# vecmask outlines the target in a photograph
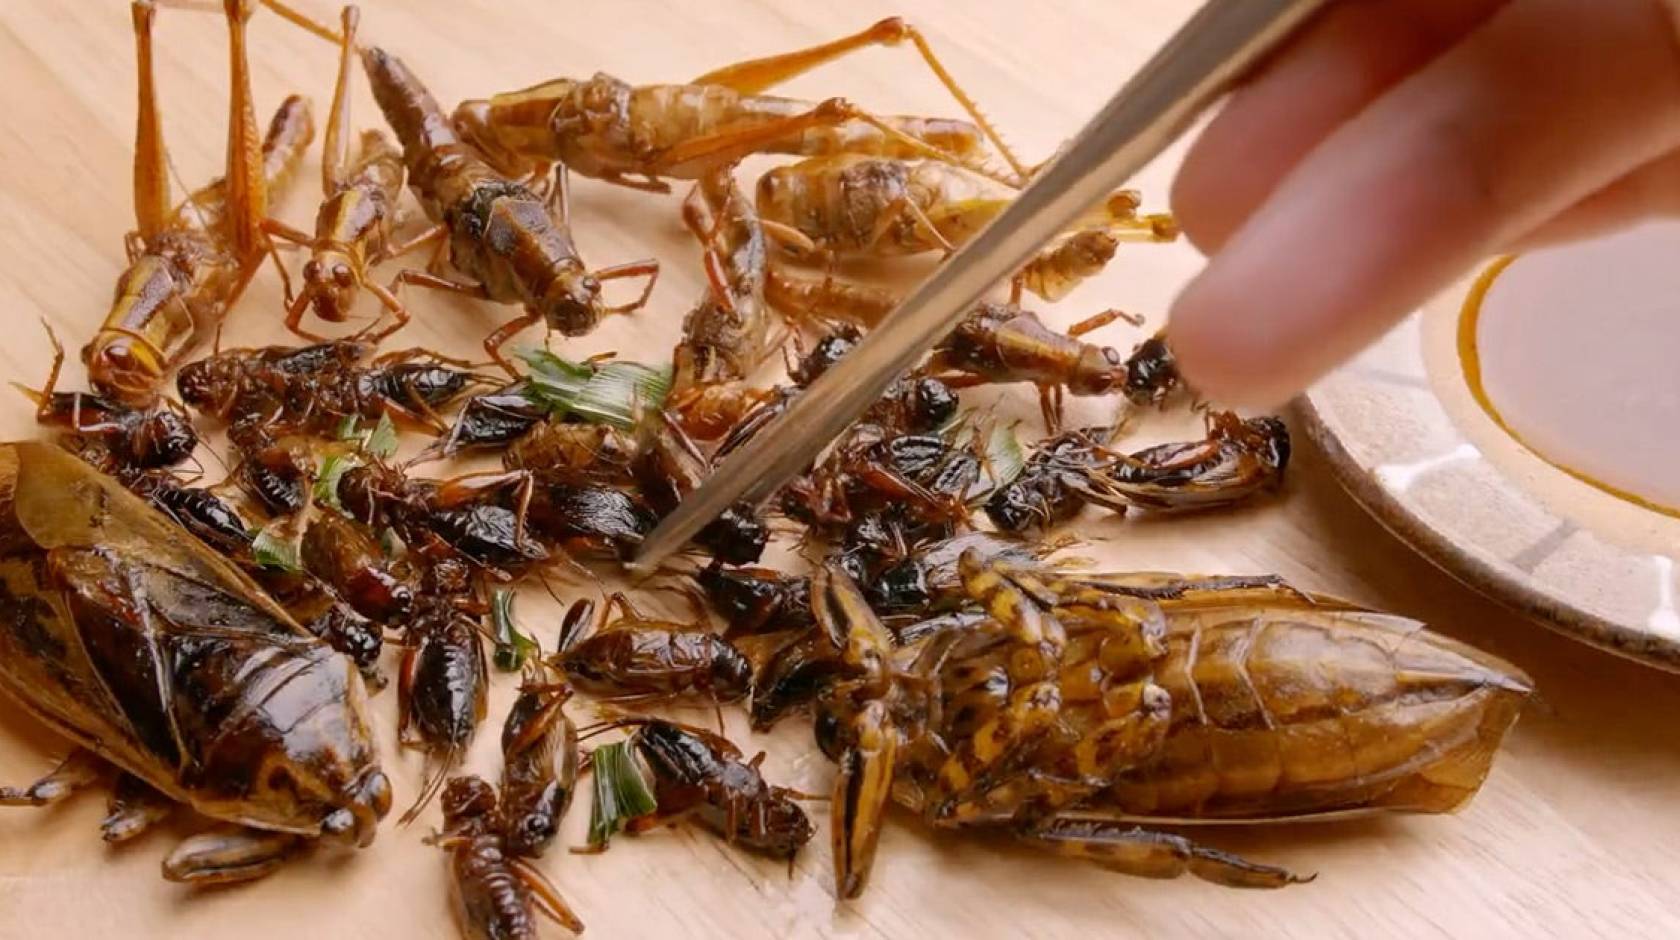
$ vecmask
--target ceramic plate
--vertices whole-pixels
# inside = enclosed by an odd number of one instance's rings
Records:
[[[1680,454],[1680,263],[1680,222],[1665,222],[1500,261],[1422,310],[1306,395],[1301,409],[1308,432],[1323,446],[1346,489],[1395,533],[1462,580],[1566,634],[1621,655],[1680,672],[1680,587],[1676,561],[1680,553]]]

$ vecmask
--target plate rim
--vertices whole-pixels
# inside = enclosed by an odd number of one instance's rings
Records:
[[[1367,512],[1395,536],[1452,578],[1548,629],[1611,654],[1669,672],[1680,673],[1680,641],[1670,641],[1654,633],[1602,617],[1544,591],[1460,548],[1398,498],[1359,465],[1322,413],[1317,399],[1329,393],[1322,384],[1296,397],[1294,409],[1307,435],[1325,456],[1339,485]],[[1457,429],[1456,421],[1448,414],[1447,419]]]

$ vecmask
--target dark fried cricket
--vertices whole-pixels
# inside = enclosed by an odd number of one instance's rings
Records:
[[[1125,361],[1115,348],[1085,342],[1078,337],[1118,319],[1134,319],[1119,311],[1109,310],[1082,321],[1063,333],[1051,329],[1037,315],[1014,304],[984,303],[977,306],[936,349],[926,368],[953,388],[988,383],[1030,382],[1039,387],[1041,405],[1047,428],[1059,430],[1062,390],[1077,396],[1104,395],[1126,386],[1128,374]]]
[[[1208,415],[1208,437],[1201,441],[1165,444],[1139,451],[1113,463],[1106,471],[1093,477],[1093,489],[1107,497],[1159,512],[1199,510],[1230,505],[1280,485],[1292,451],[1288,428],[1279,418],[1266,416],[1244,420],[1229,412],[1215,412]]]
[[[526,470],[535,475],[538,481],[564,484],[625,486],[630,480],[638,443],[629,433],[607,424],[549,420],[536,425],[526,434],[507,448],[502,457],[503,466],[509,470]]]
[[[375,528],[389,526],[411,547],[434,541],[444,542],[465,560],[499,578],[507,579],[548,562],[550,554],[527,530],[526,517],[533,485],[530,474],[522,472],[468,474],[444,480],[406,477],[400,470],[375,461],[350,469],[339,479],[339,501],[354,518]]]
[[[1125,512],[1126,502],[1103,494],[1092,480],[1093,475],[1114,464],[1116,458],[1103,446],[1107,433],[1105,429],[1070,430],[1037,443],[1017,478],[996,489],[984,505],[987,515],[1000,531],[1012,534],[1042,533],[1073,518],[1089,502],[1095,502],[1118,513]]]
[[[621,560],[631,558],[656,521],[652,512],[634,495],[609,486],[556,483],[539,483],[534,490],[529,508],[530,524],[540,537],[558,546],[570,557],[595,556]]]
[[[649,619],[634,609],[623,595],[614,595],[610,606],[620,608],[620,618],[584,637],[589,622],[582,616],[567,618],[571,632],[561,635],[559,649],[551,661],[575,687],[589,694],[621,700],[647,701],[696,696],[720,703],[743,699],[751,687],[752,664],[738,649],[721,636],[687,624]]]
[[[764,756],[763,751],[747,762],[732,741],[712,732],[656,718],[628,718],[591,728],[591,734],[614,728],[635,728],[628,740],[651,776],[658,810],[628,821],[628,831],[638,832],[691,819],[733,844],[759,854],[791,861],[814,834],[814,826],[794,799],[804,794],[765,782],[758,768]]]
[[[363,364],[372,347],[349,339],[301,347],[270,347],[224,351],[182,366],[176,384],[184,403],[203,413],[228,422],[260,422],[289,430],[321,435],[332,435],[346,424],[389,417],[396,424],[439,432],[445,428],[436,412],[484,381],[481,376],[425,350],[404,350],[385,354]]]
[[[322,509],[311,516],[301,542],[300,558],[305,569],[324,580],[358,612],[374,621],[400,626],[414,610],[416,591],[408,577],[389,561],[374,536],[363,526],[334,511]]]
[[[730,568],[714,562],[697,572],[696,581],[716,611],[722,615],[727,625],[726,636],[749,635],[808,627],[814,623],[810,610],[808,577],[784,575],[768,568]]]
[[[443,831],[428,841],[450,854],[451,896],[457,925],[468,940],[537,940],[539,914],[575,933],[582,933],[584,926],[551,883],[535,867],[509,850],[506,837],[501,833],[496,791],[489,783],[476,776],[451,778],[442,795]]]
[[[540,857],[558,834],[560,822],[570,804],[575,791],[579,767],[578,732],[563,710],[573,691],[562,682],[549,682],[538,673],[524,684],[505,721],[501,739],[503,770],[500,784],[502,827],[508,851],[520,857]]]
[[[530,380],[520,379],[495,389],[468,397],[450,428],[428,451],[426,455],[441,458],[467,451],[505,447],[518,441],[534,428],[538,427],[549,413],[549,408],[532,393]]]
[[[435,763],[434,776],[422,789],[422,793],[400,821],[412,822],[441,785],[447,772],[461,758],[484,717],[489,676],[479,623],[448,601],[427,599],[421,603],[406,632],[398,685],[399,739],[404,745],[424,748]]]
[[[44,781],[24,787],[0,786],[0,805],[44,805],[104,776],[106,761],[120,766],[173,800],[230,825],[192,837],[164,862],[165,877],[202,884],[226,883],[268,874],[307,839],[367,845],[391,799],[365,712],[366,692],[347,660],[309,634],[236,568],[108,477],[49,443],[15,442],[0,446],[0,490],[8,495],[0,512],[0,687],[21,711],[39,718],[75,748],[73,757]]]

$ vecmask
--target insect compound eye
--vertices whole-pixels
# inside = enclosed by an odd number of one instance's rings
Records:
[[[355,281],[354,275],[349,265],[342,262],[334,265],[332,272],[334,282],[341,287],[350,287],[354,285]]]
[[[323,820],[321,826],[323,833],[330,836],[343,834],[351,831],[355,825],[355,816],[350,810],[341,808],[327,815]]]

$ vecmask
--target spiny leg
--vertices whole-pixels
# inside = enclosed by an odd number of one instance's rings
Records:
[[[374,358],[372,364],[379,367],[417,362],[445,365],[466,369],[478,364],[463,358],[449,356],[428,348],[416,346],[385,352]],[[487,383],[493,380],[483,379]]]
[[[97,782],[108,772],[108,766],[91,752],[79,747],[70,753],[61,763],[45,776],[25,787],[0,787],[0,806],[47,806],[65,799],[77,791]]]
[[[294,245],[306,248],[312,246],[316,237],[281,220],[271,218],[264,221],[263,226],[267,233]]]
[[[1037,676],[1022,673],[1015,662],[1011,662],[1011,672],[1016,678],[1030,680],[1049,674],[1066,643],[1066,632],[1054,615],[1044,608],[1053,603],[1048,587],[1009,566],[988,562],[971,548],[958,557],[958,569],[965,594],[982,605],[1010,639],[1043,660],[1037,665],[1041,671]]]
[[[1306,606],[1322,606],[1333,601],[1303,592],[1278,575],[1184,575],[1161,572],[1114,572],[1080,575],[1071,579],[1074,584],[1095,590],[1171,604],[1175,608],[1189,607],[1201,603],[1218,606],[1258,601]]]
[[[1023,184],[1032,173],[1017,157],[975,102],[943,65],[921,32],[914,26],[900,21],[903,37],[909,38],[928,67],[998,151],[1016,176],[1017,184]]]
[[[167,880],[202,885],[219,885],[251,881],[272,873],[303,844],[304,839],[296,834],[254,829],[231,824],[222,824],[183,840],[163,861],[163,875]]]
[[[1083,858],[1128,874],[1154,878],[1173,878],[1189,873],[1211,882],[1232,887],[1273,888],[1311,881],[1315,876],[1300,877],[1283,868],[1251,862],[1235,855],[1204,847],[1182,836],[1150,831],[1113,820],[1073,816],[1054,817],[1019,833],[1018,838],[1029,845],[1070,857]]]
[[[612,622],[611,627],[618,627],[626,624],[645,623],[650,621],[649,616],[634,604],[628,595],[621,591],[615,591],[607,599],[602,611],[600,620],[603,626],[611,619],[614,611],[618,611],[618,619]]]
[[[1169,729],[1171,720],[1171,696],[1164,689],[1145,679],[1103,694],[1102,705],[1109,718],[1081,733],[1077,741],[1064,752],[1065,757],[1049,768],[1033,767],[1004,776],[1002,782],[989,788],[976,787],[953,803],[943,822],[959,825],[1007,815],[1017,819],[1042,817],[1062,810],[1087,797],[1111,780],[1117,768],[1131,767],[1157,753]]]
[[[559,227],[563,229],[570,228],[570,181],[569,168],[563,163],[556,163],[553,172],[553,180],[545,197],[545,201]]]
[[[405,304],[393,289],[399,283],[395,279],[389,288],[366,277],[364,268],[363,286],[374,295],[384,309],[392,315],[393,324],[376,331],[377,318],[353,337],[359,339],[365,337],[369,342],[378,343],[404,327],[412,318]],[[386,244],[377,259],[370,259],[369,264],[398,258],[429,243],[435,243],[440,250],[446,248],[448,229],[442,224],[427,227],[405,241]],[[461,282],[450,281],[453,290],[468,286]],[[430,276],[439,277],[435,272]]]
[[[113,787],[107,802],[107,814],[100,826],[103,840],[112,844],[130,841],[149,830],[172,814],[176,804],[171,800],[139,778],[127,773],[121,773]]]
[[[485,471],[466,474],[447,481],[438,488],[435,499],[439,508],[450,509],[466,506],[493,493],[511,489],[522,495],[532,484],[533,474],[524,468],[508,471]]]
[[[724,256],[726,249],[719,245],[725,217],[722,211],[713,211],[706,194],[707,180],[695,184],[682,203],[682,215],[685,225],[701,244],[703,269],[713,298],[718,307],[731,315],[737,311]],[[733,174],[733,166],[716,171],[721,173]]]
[[[1037,390],[1042,419],[1047,435],[1054,437],[1060,433],[1063,413],[1062,386],[1058,384],[1038,384]]]
[[[474,282],[456,280],[431,272],[409,268],[399,271],[386,290],[400,303],[400,290],[405,285],[412,285],[478,299],[489,299],[484,286]],[[541,319],[539,314],[529,313],[513,322],[521,324],[516,328],[509,330],[510,324],[499,329],[485,340],[485,347],[495,361],[517,377],[511,365],[500,355],[499,348],[507,339],[525,327]],[[447,245],[446,241],[439,244]]]
[[[306,279],[302,290],[293,295],[288,278],[285,287],[285,311],[284,326],[291,333],[311,343],[327,342],[327,338],[303,328],[302,320],[321,288],[320,284],[312,279]],[[288,241],[307,246],[313,243],[314,237],[272,219],[265,221],[265,231]],[[284,267],[276,251],[272,253],[276,266],[283,271]]]

